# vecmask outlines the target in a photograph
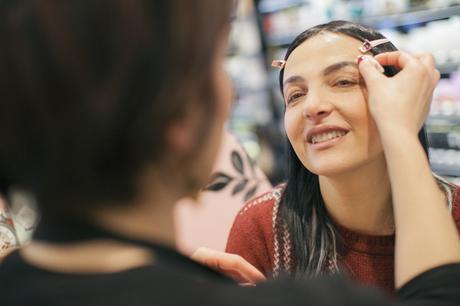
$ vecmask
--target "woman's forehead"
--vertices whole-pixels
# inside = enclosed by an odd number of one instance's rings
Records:
[[[359,40],[345,35],[328,32],[324,32],[318,34],[313,37],[308,39],[298,46],[290,55],[286,63],[285,70],[285,77],[300,71],[310,70],[314,71],[319,69],[323,69],[329,65],[344,61],[356,61],[357,56],[361,55],[359,48],[362,44]]]

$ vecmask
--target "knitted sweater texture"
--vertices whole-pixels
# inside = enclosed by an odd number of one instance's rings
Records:
[[[295,263],[291,239],[286,226],[279,213],[279,201],[282,191],[282,185],[250,201],[240,210],[231,229],[227,244],[226,251],[232,253],[240,255],[267,276],[275,276],[282,271],[290,271]],[[343,240],[343,249],[340,254],[338,263],[341,269],[348,273],[351,277],[360,282],[372,286],[382,288],[389,292],[394,292],[395,288],[394,279],[394,261],[395,235],[381,236],[365,235],[348,229],[344,226],[335,224],[338,232]],[[452,194],[452,216],[460,233],[460,187],[454,187]]]

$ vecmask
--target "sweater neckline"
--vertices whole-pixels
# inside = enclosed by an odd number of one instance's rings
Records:
[[[335,222],[334,221],[334,225],[338,232],[340,236],[342,243],[345,248],[356,252],[363,253],[371,255],[394,255],[395,234],[389,235],[373,235],[361,233],[355,231]]]

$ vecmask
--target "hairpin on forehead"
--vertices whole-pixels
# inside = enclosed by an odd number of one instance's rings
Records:
[[[385,43],[389,42],[389,40],[385,38],[383,39],[379,39],[371,41],[365,40],[359,49],[362,53],[365,53],[377,46],[382,44]]]
[[[271,66],[276,68],[283,69],[286,63],[286,61],[284,60],[273,60]]]

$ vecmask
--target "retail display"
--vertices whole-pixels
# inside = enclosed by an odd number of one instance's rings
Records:
[[[1,197],[0,200],[0,259],[8,253],[9,253],[10,249],[16,247],[18,243],[18,239],[15,231],[13,221],[8,211],[4,201]]]
[[[231,119],[228,124],[229,129],[233,132],[242,143],[252,158],[256,158],[260,151],[258,144],[257,137],[254,131],[256,126],[268,124],[271,121],[272,113],[269,106],[268,84],[266,76],[266,69],[260,41],[261,34],[257,22],[253,2],[249,0],[244,0],[239,2],[236,17],[232,25],[229,53],[226,65],[230,75],[233,80],[235,92],[235,101],[233,106]]]
[[[276,100],[270,93],[271,84],[268,78],[268,68],[265,63],[266,57],[263,51],[262,40],[263,35],[258,23],[258,14],[252,0],[239,0],[236,17],[232,26],[229,55],[227,61],[227,68],[234,82],[235,98],[231,118],[228,123],[228,128],[240,141],[250,156],[267,175],[274,184],[283,179],[279,173],[278,157],[282,154],[282,140],[280,140],[279,113],[274,112]]]

